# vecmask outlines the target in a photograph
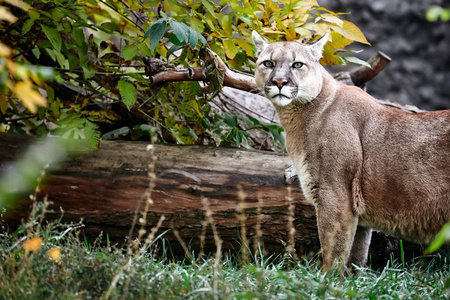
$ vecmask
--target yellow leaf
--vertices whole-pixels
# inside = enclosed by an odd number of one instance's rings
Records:
[[[11,13],[10,13],[9,9],[3,6],[0,6],[0,21],[9,21],[7,22],[13,23],[17,21],[17,17],[16,17]]]
[[[343,20],[343,24],[342,28],[338,26],[330,24],[329,23],[329,27],[351,40],[370,45],[370,44],[366,39],[364,35],[361,31],[356,25],[349,21],[345,20]]]
[[[6,99],[6,96],[2,94],[0,94],[0,110],[2,114],[5,114],[8,107],[8,103]]]
[[[286,34],[286,40],[288,41],[292,41],[296,39],[296,33],[294,29],[293,28],[289,28],[285,30]]]
[[[247,55],[252,56],[253,56],[253,50],[250,43],[246,40],[241,38],[237,39],[235,39],[235,40],[239,46],[240,47],[244,50],[246,51]]]
[[[26,80],[17,83],[14,88],[14,92],[17,97],[21,100],[25,107],[29,109],[33,113],[37,113],[37,105],[43,106],[47,106],[47,101],[38,91],[34,90],[32,84],[30,80]]]
[[[199,32],[203,32],[205,28],[204,24],[203,24],[202,20],[201,20],[194,15],[192,15],[190,21],[191,19],[191,26],[195,31]]]
[[[322,36],[326,34],[326,33],[330,31],[328,25],[324,23],[318,22],[320,23],[305,23],[302,27],[311,31],[315,32],[317,35]]]
[[[11,54],[11,49],[7,46],[4,44],[0,42],[0,57],[9,57]]]
[[[38,237],[33,237],[27,240],[26,240],[23,246],[26,252],[33,252],[37,251],[42,243],[42,238]]]
[[[343,20],[342,20],[338,17],[331,14],[322,14],[321,13],[320,18],[327,22],[335,24],[339,26],[340,27],[342,27],[344,24]]]
[[[17,64],[13,61],[9,59],[7,59],[5,60],[6,64],[7,68],[8,68],[10,73],[15,76],[18,74],[16,74],[18,71]],[[19,74],[22,75],[24,74]],[[25,75],[26,77],[26,74]]]
[[[336,65],[340,65],[344,63],[342,60],[342,58],[337,55],[334,48],[329,44],[331,43],[327,43],[324,47],[323,56],[320,60],[320,63],[327,66]]]
[[[318,1],[316,0],[307,0],[303,2],[305,2],[311,4],[313,6],[318,6]]]
[[[9,4],[17,7],[23,9],[21,10],[27,11],[31,9],[31,6],[28,4],[20,0],[5,0],[5,2]]]
[[[342,49],[347,46],[354,42],[353,41],[336,32],[337,31],[332,31],[331,34],[331,42],[328,43],[335,49]]]
[[[61,258],[61,249],[57,247],[56,247],[47,251],[48,256],[52,259],[56,261],[59,261]]]
[[[238,47],[235,45],[233,40],[228,39],[223,41],[223,44],[226,56],[230,59],[233,59],[236,55],[238,51]]]
[[[232,27],[232,17],[234,16],[230,16],[228,13],[228,15],[224,15],[222,19],[222,27],[226,36],[231,37],[232,37],[233,32]]]
[[[295,32],[299,34],[300,36],[300,40],[304,41],[308,41],[311,37],[311,31],[306,29],[302,27],[297,27],[299,28],[295,28]]]

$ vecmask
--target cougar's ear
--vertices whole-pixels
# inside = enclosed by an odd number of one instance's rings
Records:
[[[252,31],[252,38],[257,51],[256,50],[255,57],[258,57],[259,55],[269,44],[266,40],[259,35],[256,31]]]
[[[311,52],[312,56],[314,60],[319,61],[322,56],[323,50],[326,43],[328,42],[329,38],[329,33],[327,33],[321,37],[313,42],[307,45],[309,48]]]

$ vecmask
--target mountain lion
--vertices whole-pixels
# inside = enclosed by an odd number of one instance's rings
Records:
[[[375,99],[359,88],[345,85],[335,80],[319,63],[328,34],[311,44],[302,44],[295,42],[279,42],[268,44],[257,32],[252,33],[258,56],[255,76],[257,85],[274,104],[286,133],[288,151],[299,174],[301,188],[306,199],[315,205],[324,271],[329,270],[337,260],[362,266],[366,263],[372,228],[397,237],[425,243],[431,242],[442,226],[450,220],[450,110],[412,114],[378,104]]]

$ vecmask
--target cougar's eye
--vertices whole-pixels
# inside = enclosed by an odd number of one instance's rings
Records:
[[[301,62],[296,62],[294,63],[293,63],[292,67],[297,69],[302,68],[304,64]]]
[[[266,61],[264,61],[263,64],[266,68],[273,68],[274,66],[273,62],[268,60]]]

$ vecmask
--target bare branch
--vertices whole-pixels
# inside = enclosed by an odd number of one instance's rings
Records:
[[[371,65],[372,69],[365,66],[361,66],[355,70],[350,73],[352,81],[353,81],[354,85],[359,86],[369,81],[385,68],[387,64],[391,62],[391,58],[379,50],[378,52],[367,61]]]
[[[176,69],[173,65],[167,64],[158,59],[147,57],[143,60],[146,67],[146,73],[150,78],[152,85],[160,85],[167,82],[180,81],[209,81],[201,68]],[[205,62],[211,62],[216,58],[218,62],[218,67],[225,71],[223,85],[254,93],[260,93],[256,85],[253,75],[237,71],[230,68],[227,65],[222,59],[209,49],[206,49],[205,58]],[[390,58],[380,51],[367,62],[372,66],[372,69],[364,66],[360,67],[344,76],[340,72],[335,79],[349,83],[350,78],[354,85],[359,86],[375,77],[390,62]]]

